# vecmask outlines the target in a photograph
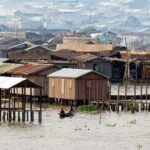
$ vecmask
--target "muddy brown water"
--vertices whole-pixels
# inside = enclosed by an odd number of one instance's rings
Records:
[[[59,111],[61,107],[48,106],[50,107],[44,108],[43,115],[43,121],[41,125],[35,122],[34,124],[28,123],[10,123],[12,124],[4,123],[0,123],[0,150],[140,150],[150,150],[150,112],[137,112],[133,114],[129,112],[122,112],[118,114],[114,112],[105,112],[101,113],[101,122],[100,119],[100,113],[96,114],[84,113],[76,113],[74,117],[70,118],[60,119],[58,115]],[[67,110],[70,108],[64,108]]]

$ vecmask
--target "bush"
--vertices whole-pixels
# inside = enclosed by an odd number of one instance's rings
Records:
[[[97,110],[96,106],[92,105],[82,105],[78,107],[79,112],[80,111],[84,111],[89,112]]]

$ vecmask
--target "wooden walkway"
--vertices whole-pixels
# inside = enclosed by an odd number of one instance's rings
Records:
[[[150,100],[141,100],[143,101],[139,100],[102,100],[98,101],[91,101],[91,104],[93,104],[103,108],[104,109],[115,111],[119,111],[120,109],[123,110],[129,110],[127,111],[131,110],[131,112],[143,110],[150,111]]]

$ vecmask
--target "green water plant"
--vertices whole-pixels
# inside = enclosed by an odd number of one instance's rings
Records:
[[[138,150],[142,149],[143,146],[139,144],[138,143],[137,148]]]
[[[78,107],[79,112],[80,111],[89,112],[96,111],[97,109],[98,108],[94,105],[82,105]]]
[[[132,120],[129,122],[126,123],[133,124],[137,124],[135,123],[137,122],[135,118],[134,120]]]

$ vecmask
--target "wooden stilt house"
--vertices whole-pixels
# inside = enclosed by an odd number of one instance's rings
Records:
[[[108,77],[98,73],[92,70],[78,69],[76,69],[64,68],[49,75],[48,74],[49,85],[48,94],[49,98],[59,99],[72,100],[81,100],[86,101],[105,100],[108,98],[109,92],[109,81]]]
[[[34,82],[43,87],[42,91],[42,95],[43,97],[47,97],[48,93],[48,80],[47,75],[56,71],[60,68],[52,64],[24,64],[24,65],[11,70],[11,71],[7,72],[12,76],[17,77],[23,77],[28,79]],[[39,91],[36,89],[32,89],[32,95],[35,96],[39,96]],[[29,95],[30,91],[30,89],[27,89],[26,95]],[[18,93],[20,93],[19,90]]]

